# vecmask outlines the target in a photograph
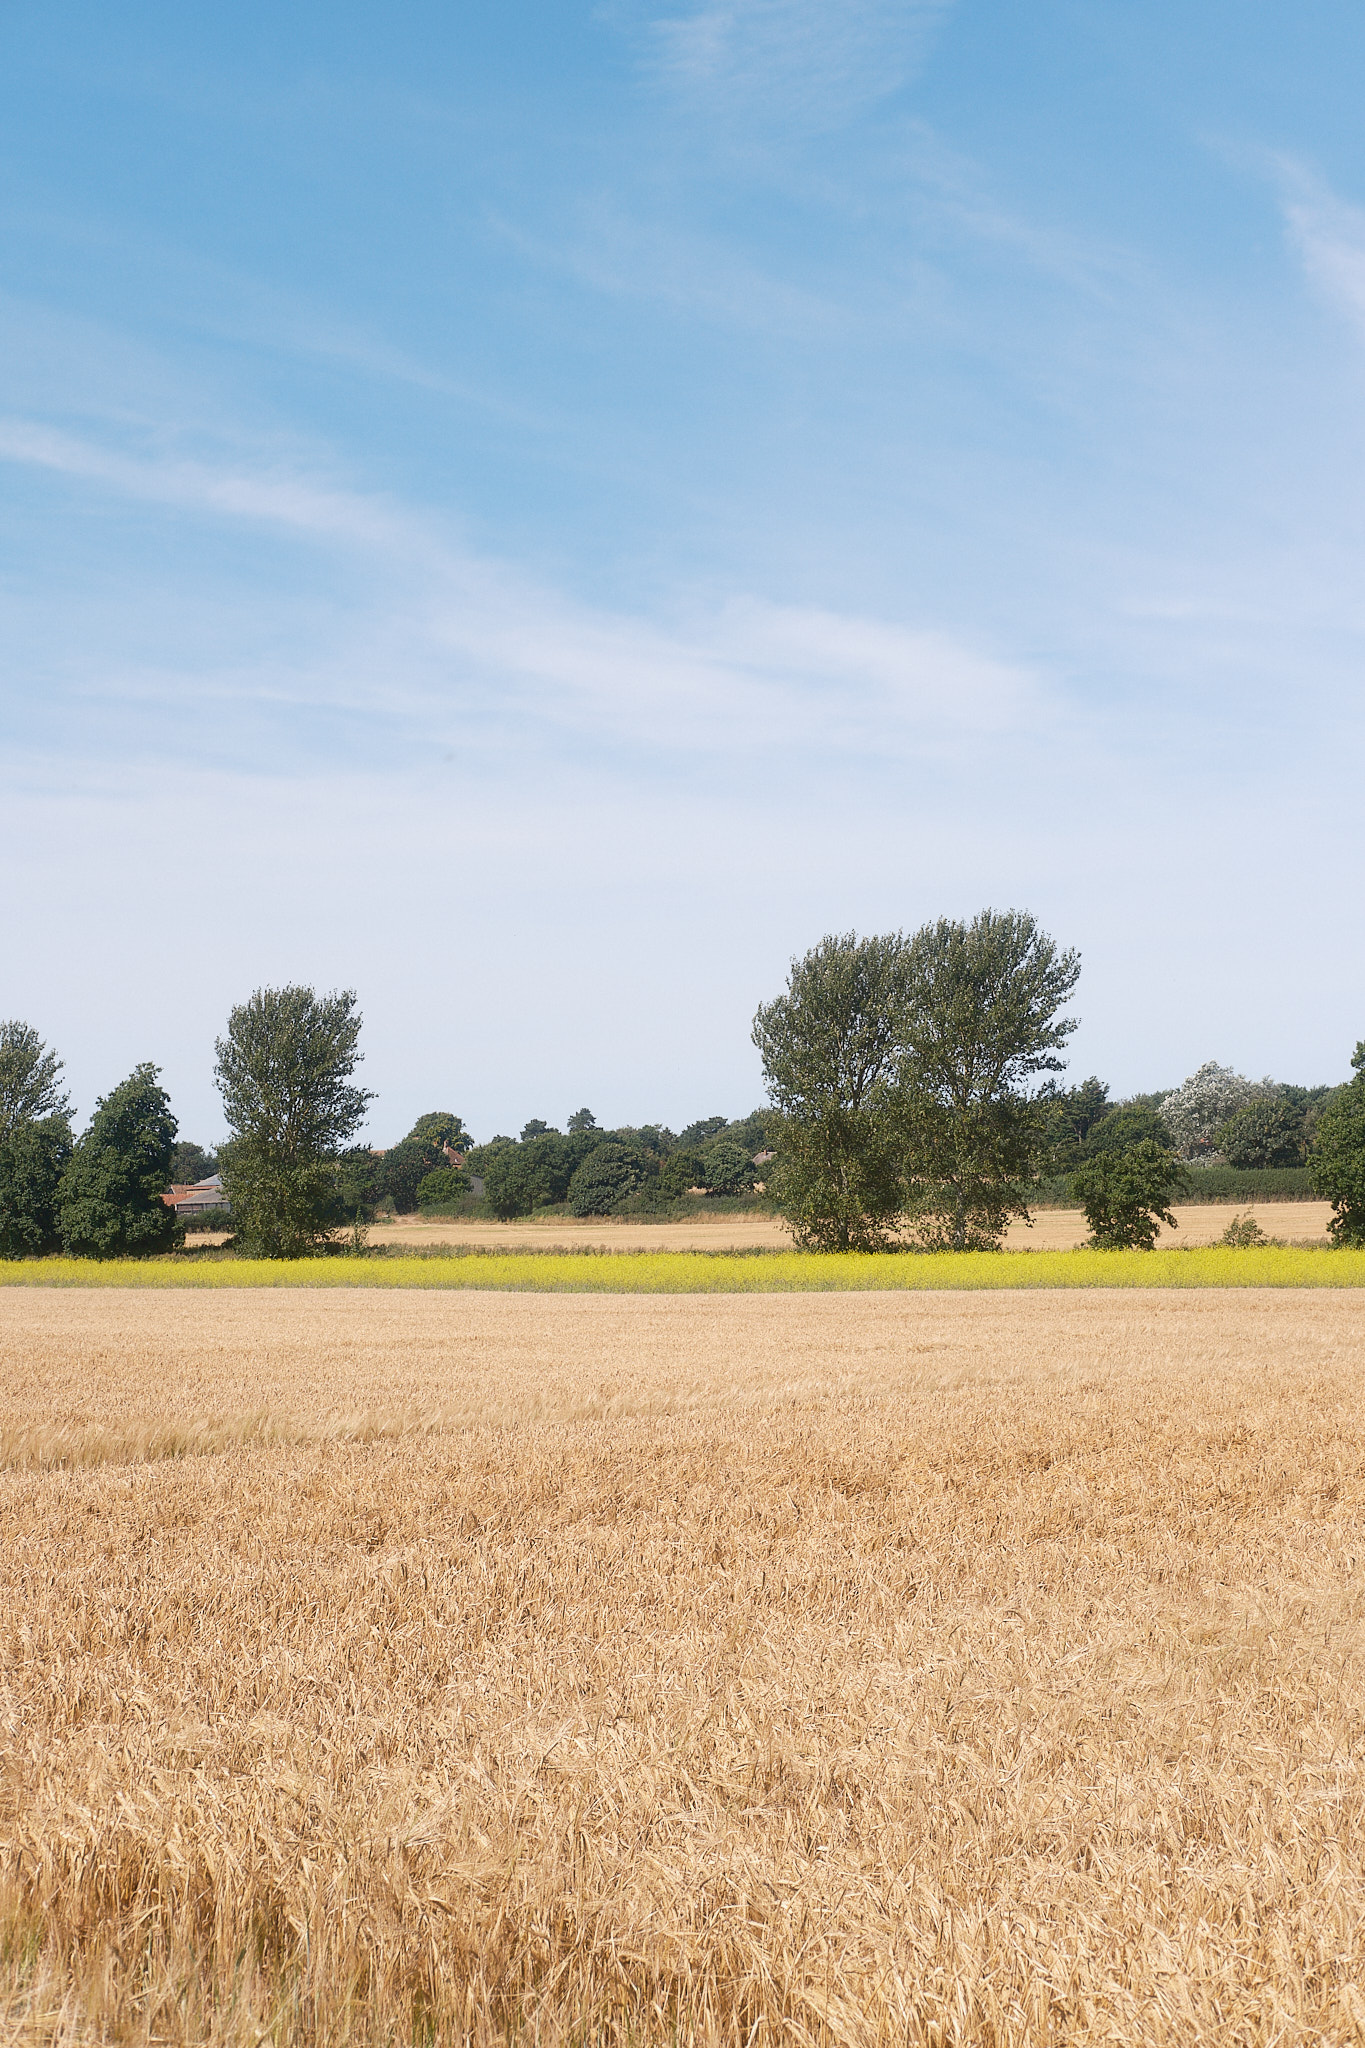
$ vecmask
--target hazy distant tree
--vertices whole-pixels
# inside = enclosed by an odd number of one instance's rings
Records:
[[[57,1114],[17,1124],[0,1143],[0,1257],[10,1259],[37,1256],[57,1250],[60,1244],[57,1216],[58,1190],[72,1151],[72,1134],[64,1114]]]
[[[99,1258],[140,1256],[170,1249],[182,1235],[176,1213],[161,1199],[170,1185],[170,1163],[178,1129],[165,1092],[157,1083],[158,1068],[145,1062],[107,1096],[99,1100],[89,1126],[75,1146],[63,1172],[57,1198],[57,1223],[64,1249],[73,1256]]]
[[[705,1187],[706,1168],[700,1151],[692,1148],[681,1148],[671,1153],[662,1165],[659,1176],[659,1190],[662,1196],[675,1200],[685,1196],[694,1188]]]
[[[898,936],[862,939],[851,933],[827,936],[791,968],[786,992],[759,1009],[752,1027],[771,1100],[779,1114],[774,1120],[777,1156],[766,1182],[768,1193],[800,1245],[821,1250],[883,1249],[902,1204],[901,1137],[896,1111],[905,978],[904,943]]]
[[[217,1154],[182,1138],[173,1148],[170,1165],[170,1185],[191,1185],[209,1178],[217,1171]]]
[[[1138,1144],[1149,1141],[1166,1150],[1173,1150],[1171,1135],[1159,1111],[1143,1103],[1134,1101],[1114,1105],[1109,1113],[1092,1127],[1079,1149],[1083,1160],[1104,1153],[1117,1153],[1133,1149]]]
[[[703,1172],[702,1183],[710,1194],[728,1197],[750,1192],[753,1186],[754,1170],[751,1158],[742,1148],[723,1134],[710,1140],[701,1150]]]
[[[1318,1116],[1309,1166],[1314,1190],[1332,1203],[1335,1215],[1327,1228],[1339,1246],[1365,1246],[1365,1040],[1357,1044],[1352,1060],[1353,1080],[1334,1092]]]
[[[1125,1148],[1098,1151],[1078,1168],[1071,1180],[1072,1196],[1081,1203],[1091,1230],[1091,1244],[1103,1249],[1153,1249],[1161,1224],[1177,1227],[1168,1204],[1189,1185],[1187,1173],[1173,1150],[1148,1136]]]
[[[538,1136],[550,1133],[552,1128],[546,1121],[538,1119],[530,1119],[522,1130],[520,1136],[522,1143]]]
[[[222,1170],[239,1248],[258,1256],[286,1258],[305,1255],[317,1249],[341,1219],[333,1164],[361,1124],[373,1094],[352,1084],[351,1077],[362,1056],[357,1047],[361,1025],[353,990],[320,997],[311,988],[260,989],[230,1013],[226,1036],[216,1042],[216,1073],[231,1135],[222,1152]]]
[[[69,1118],[70,1102],[59,1081],[64,1064],[31,1026],[16,1019],[0,1022],[0,1143],[22,1125],[55,1116]]]
[[[471,1190],[471,1177],[467,1170],[445,1166],[432,1170],[419,1185],[417,1192],[418,1209],[422,1211],[447,1211],[453,1209]]]
[[[606,1142],[596,1147],[575,1171],[569,1184],[568,1197],[573,1213],[580,1216],[608,1214],[640,1186],[646,1176],[639,1154],[632,1148]]]
[[[492,1212],[499,1220],[508,1221],[531,1214],[539,1201],[545,1199],[545,1176],[533,1151],[528,1147],[517,1144],[499,1148],[487,1162],[484,1169],[484,1198]]]
[[[592,1112],[585,1107],[578,1110],[568,1117],[567,1124],[567,1129],[570,1133],[574,1133],[592,1130],[596,1128],[596,1119]]]
[[[1217,1129],[1214,1145],[1231,1166],[1240,1170],[1300,1166],[1305,1154],[1304,1111],[1287,1100],[1268,1097],[1250,1101]]]
[[[741,1119],[733,1120],[723,1127],[724,1136],[741,1147],[750,1159],[768,1146],[768,1127],[772,1114],[770,1110],[760,1109]]]
[[[1215,1061],[1207,1061],[1177,1089],[1164,1097],[1159,1110],[1178,1155],[1193,1162],[1216,1153],[1218,1131],[1239,1111],[1255,1099],[1273,1098],[1278,1093],[1272,1082],[1255,1083]]]
[[[411,1141],[430,1146],[434,1155],[443,1154],[447,1147],[464,1155],[471,1149],[474,1142],[461,1117],[452,1112],[430,1112],[419,1116],[406,1136]]]
[[[1058,1014],[1080,977],[1078,954],[1060,951],[1029,913],[986,910],[968,924],[943,918],[915,933],[905,951],[903,1005],[898,1026],[898,1084],[915,1233],[926,1248],[977,1249],[997,1246],[1011,1215],[1026,1215],[1028,1191],[1046,1153],[1046,1118],[1026,1086],[1036,1073],[1061,1070],[1060,1049],[1077,1024]]]
[[[1045,1120],[1047,1154],[1053,1172],[1066,1171],[1080,1159],[1083,1147],[1115,1107],[1109,1102],[1109,1086],[1092,1075],[1082,1083],[1065,1090],[1050,1082],[1043,1086],[1035,1099]]]
[[[682,1131],[677,1141],[680,1147],[694,1149],[699,1148],[718,1133],[726,1129],[728,1120],[723,1116],[717,1115],[696,1120]]]

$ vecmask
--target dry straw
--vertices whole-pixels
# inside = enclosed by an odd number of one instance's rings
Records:
[[[1365,1596],[1365,1424],[1360,1393],[1365,1295],[1256,1292],[858,1294],[714,1299],[437,1293],[176,1295],[12,1291],[0,1300],[5,1428],[34,1449],[1,1474],[0,2035],[24,2048],[60,2043],[630,2043],[1322,2043],[1365,2037]]]

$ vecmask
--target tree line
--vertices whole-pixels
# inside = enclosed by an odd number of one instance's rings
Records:
[[[1113,1104],[1097,1077],[1064,1091],[1055,1079],[1077,1020],[1063,1013],[1081,973],[1077,953],[1061,950],[1028,913],[985,910],[969,922],[940,919],[909,935],[831,935],[793,964],[786,991],[758,1012],[753,1032],[777,1115],[770,1132],[776,1155],[768,1188],[799,1242],[813,1249],[876,1251],[907,1242],[926,1250],[996,1249],[1013,1217],[1026,1218],[1044,1174],[1064,1172],[1098,1247],[1150,1247],[1197,1165],[1219,1159],[1250,1167],[1307,1163],[1315,1188],[1335,1206],[1330,1230],[1337,1243],[1365,1244],[1365,1042],[1355,1048],[1353,1080],[1336,1090],[1253,1083],[1210,1061],[1177,1090]]]
[[[451,1208],[480,1183],[487,1212],[506,1220],[562,1204],[579,1216],[665,1212],[687,1194],[763,1194],[802,1245],[818,1250],[993,1249],[1036,1199],[1044,1175],[1064,1173],[1099,1245],[1149,1247],[1199,1164],[1221,1159],[1248,1167],[1307,1164],[1315,1189],[1334,1205],[1334,1240],[1365,1245],[1365,1041],[1355,1049],[1352,1081],[1334,1089],[1250,1081],[1210,1061],[1178,1089],[1115,1103],[1097,1077],[1062,1089],[1063,1051],[1078,1021],[1065,1013],[1081,968],[1026,912],[986,910],[969,922],[939,919],[910,934],[830,935],[792,965],[786,988],[758,1010],[753,1029],[770,1103],[744,1119],[703,1118],[677,1135],[661,1124],[604,1129],[582,1108],[559,1130],[539,1120],[478,1145],[455,1112],[431,1111],[384,1154],[354,1141],[375,1096],[356,1082],[361,1024],[354,990],[261,989],[231,1011],[214,1063],[229,1133],[216,1157],[181,1139],[156,1067],[145,1062],[97,1104],[86,1131],[75,1137],[58,1055],[24,1022],[0,1023],[0,1256],[136,1256],[172,1250],[184,1231],[163,1196],[172,1180],[220,1171],[237,1250],[260,1257],[301,1257],[333,1244],[347,1225],[356,1248],[379,1206]]]

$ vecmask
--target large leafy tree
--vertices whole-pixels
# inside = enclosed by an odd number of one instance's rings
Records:
[[[1171,1147],[1145,1135],[1126,1147],[1114,1146],[1099,1150],[1078,1168],[1071,1181],[1072,1194],[1081,1203],[1090,1226],[1092,1245],[1105,1249],[1153,1249],[1161,1224],[1178,1227],[1168,1205],[1188,1184],[1188,1174]]]
[[[786,991],[757,1012],[753,1028],[771,1101],[780,1115],[775,1120],[776,1159],[766,1178],[767,1191],[800,1246],[824,1250],[876,1250],[888,1245],[903,1199],[897,1089],[905,995],[905,946],[899,936],[861,938],[853,933],[827,936],[802,959],[793,961]]]
[[[70,1102],[59,1081],[64,1063],[31,1026],[17,1019],[0,1022],[0,1143],[24,1125],[54,1117],[69,1118]]]
[[[1365,1246],[1365,1041],[1358,1042],[1352,1059],[1353,1079],[1333,1094],[1318,1116],[1309,1163],[1314,1189],[1333,1204],[1334,1216],[1328,1227],[1333,1240],[1341,1246]]]
[[[351,1077],[363,1056],[357,1047],[362,1023],[353,990],[320,997],[310,987],[290,986],[259,990],[230,1013],[226,1035],[216,1042],[216,1074],[231,1135],[220,1157],[239,1249],[264,1257],[295,1257],[314,1252],[343,1217],[335,1163],[364,1119],[372,1093],[355,1085]]]
[[[61,1242],[56,1213],[60,1180],[72,1154],[72,1135],[65,1115],[57,1114],[17,1124],[0,1142],[0,1257],[9,1259],[41,1255],[57,1250]]]
[[[573,1213],[580,1216],[608,1214],[639,1187],[647,1177],[642,1156],[636,1148],[609,1142],[598,1144],[575,1170],[569,1184],[568,1199]]]
[[[1274,1098],[1277,1092],[1273,1082],[1256,1083],[1215,1061],[1205,1062],[1175,1090],[1163,1097],[1160,1107],[1162,1119],[1180,1156],[1193,1162],[1210,1159],[1216,1151],[1219,1132],[1243,1107],[1258,1099]]]
[[[1217,1129],[1215,1145],[1231,1166],[1240,1170],[1300,1166],[1306,1153],[1304,1110],[1285,1098],[1264,1097],[1250,1101]]]
[[[154,1064],[144,1063],[97,1105],[91,1122],[75,1147],[62,1174],[57,1200],[57,1222],[64,1250],[75,1256],[101,1258],[140,1256],[171,1249],[182,1233],[174,1211],[161,1199],[168,1186],[177,1126]]]
[[[943,918],[915,933],[905,950],[903,1007],[899,1023],[899,1090],[910,1185],[908,1204],[920,1242],[930,1248],[975,1249],[997,1246],[1011,1215],[1027,1215],[1027,1194],[1046,1150],[1046,1117],[1028,1089],[1033,1076],[1062,1069],[1061,1049],[1077,1023],[1059,1014],[1080,976],[1079,955],[1061,951],[1029,913],[986,909],[969,924]]]

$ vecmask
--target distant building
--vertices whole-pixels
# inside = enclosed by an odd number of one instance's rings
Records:
[[[221,1175],[215,1174],[196,1184],[175,1184],[163,1194],[163,1201],[175,1210],[178,1217],[187,1221],[208,1210],[231,1209],[224,1193]]]

